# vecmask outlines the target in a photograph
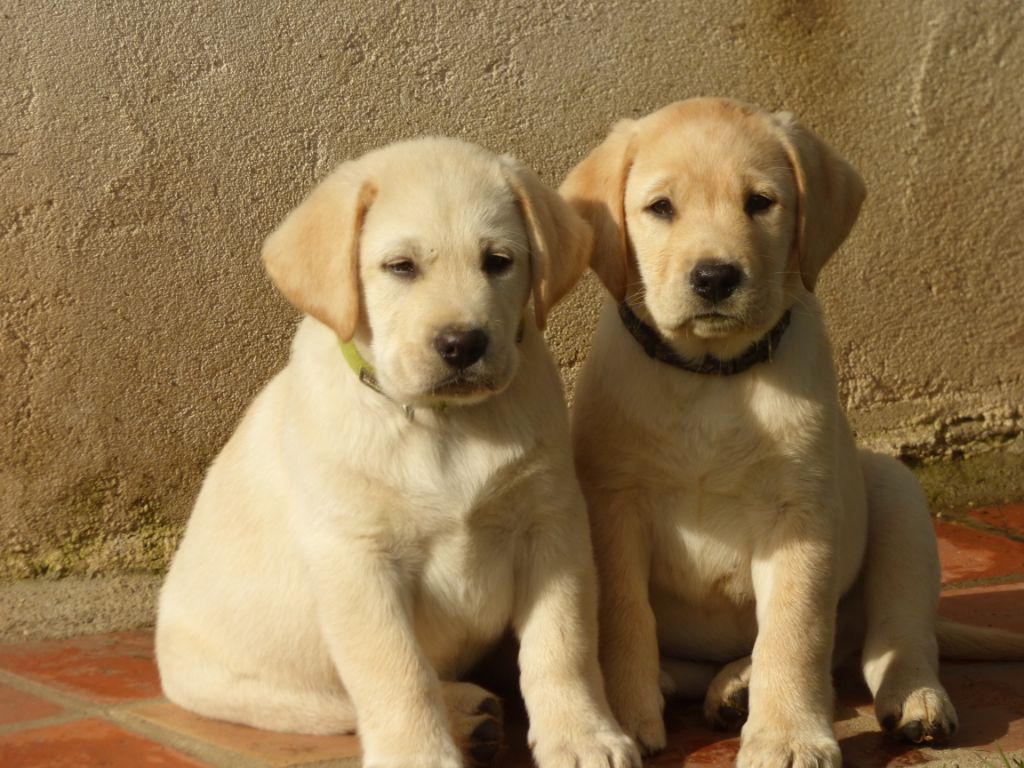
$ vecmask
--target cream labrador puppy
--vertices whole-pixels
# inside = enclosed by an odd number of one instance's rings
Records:
[[[500,739],[498,701],[488,691],[457,680],[510,625],[520,638],[521,683],[530,719],[529,741],[541,766],[638,766],[639,752],[614,721],[606,701],[597,659],[595,575],[585,508],[572,467],[567,414],[556,369],[539,332],[548,310],[580,277],[589,251],[590,230],[560,198],[517,163],[456,140],[422,139],[380,149],[335,170],[266,240],[263,255],[268,272],[285,296],[307,315],[296,333],[289,363],[258,396],[210,470],[161,593],[156,640],[163,689],[173,702],[207,716],[280,731],[331,733],[359,730],[366,766],[455,766],[492,760]]]
[[[955,731],[956,714],[937,676],[936,611],[940,571],[928,510],[913,476],[893,459],[857,450],[839,402],[831,353],[813,286],[820,270],[852,228],[866,191],[858,174],[820,139],[787,114],[770,114],[727,99],[699,99],[672,104],[642,119],[623,122],[571,172],[560,191],[595,227],[593,266],[609,291],[593,348],[577,383],[573,422],[577,468],[590,511],[601,586],[600,647],[609,700],[622,725],[649,753],[665,745],[661,691],[704,696],[707,716],[720,725],[745,723],[737,765],[804,768],[841,765],[832,725],[831,662],[849,646],[862,649],[862,667],[883,727],[913,741],[938,739]],[[1021,637],[940,626],[945,651],[976,658],[1024,653]],[[843,620],[836,632],[837,605],[843,600]]]

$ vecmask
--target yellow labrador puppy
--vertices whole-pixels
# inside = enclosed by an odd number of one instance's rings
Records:
[[[456,140],[422,139],[380,149],[335,170],[266,240],[263,255],[268,272],[285,296],[307,315],[296,333],[289,363],[260,393],[210,470],[161,594],[156,641],[161,680],[170,700],[204,715],[275,730],[317,733],[360,731],[366,767],[453,767],[492,760],[500,742],[498,701],[487,690],[456,681],[511,624],[521,640],[520,666],[534,756],[540,766],[638,766],[640,755],[609,714],[597,660],[595,575],[584,503],[573,472],[566,410],[557,371],[539,333],[549,308],[571,287],[585,267],[591,232],[571,209],[518,163]]]
[[[731,100],[700,99],[672,104],[642,119],[622,122],[572,172],[560,190],[595,227],[593,266],[609,291],[593,348],[578,381],[573,423],[577,469],[589,505],[601,584],[600,647],[609,700],[623,727],[649,752],[665,746],[661,691],[705,696],[706,713],[713,723],[744,725],[737,765],[783,767],[840,766],[841,756],[832,728],[831,668],[835,640],[863,648],[862,667],[884,728],[913,741],[938,739],[955,731],[956,714],[937,676],[936,609],[939,585],[938,557],[925,501],[912,475],[893,459],[857,450],[841,408],[821,311],[812,291],[819,271],[851,230],[866,192],[855,169],[788,114],[770,114]],[[939,627],[944,649],[966,658],[1021,654],[1024,644],[1018,636]],[[842,597],[850,627],[836,632],[837,607]]]

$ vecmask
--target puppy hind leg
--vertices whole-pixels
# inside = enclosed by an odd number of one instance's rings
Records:
[[[442,681],[442,694],[449,716],[453,737],[466,759],[467,766],[478,768],[491,765],[497,757],[503,741],[503,722],[501,705],[497,697],[485,689],[471,683]]]
[[[749,687],[752,665],[751,657],[747,656],[730,663],[721,668],[709,685],[703,707],[704,716],[709,725],[719,730],[738,731],[746,720],[748,715],[749,695]]]
[[[184,708],[210,718],[243,724],[267,730],[318,735],[353,733],[356,729],[356,714],[351,702],[341,689],[337,692],[284,688],[270,681],[249,675],[238,674],[211,664],[190,665],[185,674],[172,674],[172,665],[162,658],[161,671],[163,689],[169,700]]]
[[[682,660],[661,656],[660,688],[666,698],[691,699],[703,699],[703,713],[708,724],[719,730],[738,731],[747,718],[748,710],[748,692],[752,659],[748,656],[722,666],[714,663]]]
[[[938,554],[926,502],[913,474],[892,458],[862,451],[869,515],[869,529],[864,578],[864,594],[867,626],[862,656],[863,675],[874,697],[876,714],[884,730],[894,737],[917,743],[939,741],[951,736],[958,726],[955,710],[938,678],[938,649],[935,632],[940,580]]]
[[[336,693],[283,688],[271,682],[206,664],[200,670],[192,666],[187,677],[173,674],[172,664],[165,660],[162,669],[164,690],[170,700],[178,705],[209,718],[244,724],[266,730],[322,735],[357,732],[357,719],[353,705],[343,690]],[[465,756],[467,767],[480,768],[491,765],[497,756],[502,742],[502,709],[497,697],[486,690],[470,683],[442,682],[442,694],[448,713],[453,737]],[[188,680],[186,685],[178,685],[177,677]]]

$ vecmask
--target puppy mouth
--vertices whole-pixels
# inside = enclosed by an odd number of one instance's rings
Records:
[[[744,320],[736,316],[718,311],[709,311],[692,315],[682,320],[674,326],[672,330],[677,333],[691,333],[695,331],[710,330],[717,332],[725,332],[737,330],[744,325]]]
[[[434,385],[429,392],[430,396],[441,398],[451,398],[478,397],[482,395],[491,394],[497,391],[497,386],[491,377],[460,372],[445,379]]]

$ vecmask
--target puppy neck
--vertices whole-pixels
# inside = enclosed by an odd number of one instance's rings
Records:
[[[359,348],[355,339],[344,341],[339,336],[339,343],[344,358],[348,366],[358,378],[361,383],[388,400],[392,399],[379,384],[373,365],[369,362]],[[415,417],[415,411],[409,404],[395,403],[403,409],[407,418],[411,420]],[[432,407],[436,411],[443,411],[447,404],[442,402]]]

